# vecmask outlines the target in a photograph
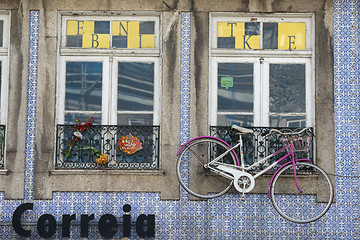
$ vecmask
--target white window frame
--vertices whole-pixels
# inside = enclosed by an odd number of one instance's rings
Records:
[[[161,113],[161,62],[160,41],[161,37],[160,26],[160,13],[131,12],[107,15],[96,15],[92,12],[59,12],[58,18],[59,22],[58,29],[61,29],[58,34],[58,58],[57,85],[58,89],[57,94],[57,107],[56,122],[59,124],[64,124],[66,80],[66,62],[70,61],[87,62],[103,62],[102,108],[101,125],[117,125],[117,101],[116,97],[117,92],[117,88],[112,86],[117,86],[117,62],[154,62],[154,86],[153,125],[160,125]],[[125,49],[119,48],[98,49],[90,48],[74,48],[66,47],[66,23],[70,20],[97,21],[155,21],[155,43],[154,48]],[[131,113],[139,113],[132,110]],[[110,35],[111,33],[111,25],[110,27]]]
[[[108,100],[107,96],[110,94],[106,94],[110,88],[109,74],[109,57],[92,57],[86,56],[82,57],[75,56],[63,57],[62,56],[61,67],[59,70],[58,93],[58,123],[62,124],[64,123],[65,109],[65,105],[66,83],[66,62],[102,62],[102,104],[101,117],[103,125],[107,124],[108,104]],[[79,110],[75,112],[80,112]]]
[[[210,35],[209,42],[210,46],[209,50],[212,57],[217,56],[259,56],[263,57],[268,56],[285,56],[287,55],[301,57],[311,57],[314,53],[315,40],[314,27],[315,25],[314,14],[305,13],[291,14],[255,14],[243,13],[239,14],[233,13],[228,13],[210,13]],[[306,42],[305,49],[301,50],[284,50],[262,49],[262,22],[302,22],[306,23]],[[260,49],[227,49],[217,48],[217,22],[260,22]]]
[[[3,21],[3,40],[2,38],[3,43],[0,49],[1,74],[0,79],[1,88],[0,107],[0,124],[7,126],[8,110],[8,104],[9,78],[10,64],[9,66],[10,58],[10,28],[11,12],[4,10],[0,10],[0,20]],[[8,170],[6,170],[6,144],[4,144],[4,159],[3,157],[4,163],[4,169],[1,169],[0,172],[1,175],[8,174]],[[7,132],[5,127],[5,137]],[[5,139],[6,142],[6,136]]]
[[[209,59],[209,126],[217,126],[217,99],[218,63],[230,62],[237,63],[254,63],[254,120],[253,125],[268,127],[270,123],[269,108],[269,64],[274,63],[300,63],[305,64],[306,74],[306,125],[312,128],[315,124],[315,66],[314,61],[315,51],[314,14],[266,14],[210,13]],[[262,48],[262,26],[263,22],[306,22],[306,42],[305,49],[301,50],[247,49],[227,49],[217,48],[217,22],[260,22],[260,48]]]
[[[1,96],[0,113],[1,115],[0,124],[5,125],[6,125],[7,121],[8,100],[8,96],[9,72],[9,60],[7,56],[0,56],[1,68]]]
[[[64,123],[65,107],[66,79],[66,62],[102,62],[102,109],[101,113],[102,125],[117,125],[117,113],[121,113],[117,109],[117,80],[118,62],[154,62],[154,88],[153,111],[130,111],[122,112],[127,114],[130,113],[136,114],[137,113],[148,113],[153,114],[153,125],[160,125],[161,99],[161,93],[160,72],[159,59],[152,57],[144,57],[140,58],[128,57],[118,57],[114,58],[108,57],[93,57],[87,56],[83,57],[73,56],[68,57],[62,57],[61,68],[59,72],[58,93],[58,123],[62,124]],[[75,112],[81,112],[80,110]]]
[[[305,64],[305,113],[299,115],[306,115],[306,125],[309,127],[313,127],[315,124],[314,118],[315,114],[315,100],[314,89],[315,85],[313,80],[312,82],[311,65],[311,60],[306,58],[265,58],[262,64],[263,70],[261,70],[262,75],[261,78],[261,86],[262,104],[263,108],[261,110],[262,118],[265,121],[261,121],[260,124],[266,126],[270,126],[269,119],[270,119],[269,104],[270,87],[269,84],[269,68],[270,64]],[[284,115],[297,115],[297,113],[284,113]]]
[[[8,101],[9,76],[9,64],[10,42],[10,21],[11,15],[10,11],[1,11],[0,9],[0,20],[3,21],[3,45],[0,49],[1,72],[1,83],[0,116],[1,114],[0,120],[0,124],[5,125],[6,125],[7,121]]]
[[[96,15],[92,12],[80,12],[75,15],[74,16],[74,12],[60,12],[58,21],[60,25],[58,28],[62,30],[59,33],[59,40],[58,44],[60,47],[60,55],[92,55],[97,54],[101,52],[105,54],[111,54],[114,56],[118,54],[122,55],[141,56],[160,56],[160,41],[161,37],[160,26],[160,14],[139,12],[127,12],[126,14],[122,13],[116,16],[110,15]],[[74,48],[66,47],[66,27],[67,21],[71,20],[88,21],[154,21],[155,23],[154,36],[155,34],[155,43],[154,48],[107,48],[109,49],[101,48],[97,49],[91,48]],[[110,37],[110,47],[113,40]],[[112,29],[110,25],[110,34],[112,34]]]
[[[254,99],[253,112],[242,112],[238,111],[233,113],[244,115],[254,115],[254,123],[260,120],[255,118],[259,118],[259,113],[261,112],[260,105],[260,100],[259,96],[255,92],[259,91],[260,73],[260,62],[255,58],[240,58],[218,57],[214,57],[211,62],[211,68],[210,66],[211,71],[210,76],[213,76],[210,81],[209,92],[209,108],[210,112],[209,117],[209,122],[211,126],[217,126],[217,118],[218,114],[217,110],[218,108],[217,104],[218,86],[218,63],[250,63],[254,64],[253,72],[254,80],[253,87],[254,85]],[[223,114],[229,113],[227,114],[232,114],[233,112],[227,112]]]

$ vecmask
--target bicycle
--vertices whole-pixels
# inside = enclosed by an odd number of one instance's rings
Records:
[[[234,186],[237,191],[241,193],[241,200],[244,201],[245,193],[251,192],[255,186],[255,179],[269,171],[275,169],[270,181],[268,189],[268,196],[276,210],[281,216],[290,221],[297,223],[308,223],[316,220],[323,216],[329,209],[333,201],[334,192],[330,177],[323,169],[312,163],[312,159],[297,159],[295,152],[306,152],[310,151],[313,133],[309,127],[296,132],[282,132],[276,129],[272,129],[261,136],[265,139],[278,134],[282,136],[283,147],[273,153],[250,165],[245,165],[243,149],[243,136],[254,133],[252,129],[245,128],[233,125],[232,129],[239,137],[237,143],[232,146],[223,140],[212,136],[203,136],[194,138],[182,145],[177,154],[177,176],[182,187],[193,196],[204,199],[216,198],[226,193]],[[271,158],[281,153],[284,155],[258,172],[251,171],[262,164],[268,163]],[[287,159],[291,161],[284,162],[277,170],[275,166]],[[239,149],[240,160],[234,149]],[[316,186],[312,185],[314,181]]]

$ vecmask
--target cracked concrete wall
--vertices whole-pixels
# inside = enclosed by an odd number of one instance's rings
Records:
[[[24,169],[25,161],[25,136],[27,120],[26,116],[27,108],[27,88],[28,66],[28,48],[29,44],[28,40],[29,32],[29,6],[27,2],[18,0],[0,1],[0,9],[10,11],[11,19],[10,32],[9,67],[8,108],[6,130],[6,152],[5,167],[8,171],[8,175],[0,175],[0,191],[5,192],[5,198],[19,199],[24,197],[24,179],[25,173]]]

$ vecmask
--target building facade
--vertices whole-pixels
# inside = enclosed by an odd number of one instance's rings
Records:
[[[0,44],[1,80],[0,118],[1,124],[0,215],[1,239],[8,239],[48,237],[54,239],[87,237],[91,239],[112,238],[196,239],[359,239],[359,233],[359,115],[360,4],[357,0],[311,1],[197,1],[134,1],[130,3],[115,1],[35,1],[4,1],[0,3]],[[267,196],[267,179],[262,177],[252,193],[247,195],[243,203],[238,193],[232,192],[221,197],[205,201],[192,198],[179,185],[176,174],[176,154],[181,145],[192,137],[211,134],[209,126],[228,126],[233,123],[254,127],[313,127],[316,131],[314,161],[330,174],[335,188],[335,200],[328,213],[316,222],[301,225],[289,222],[278,215]],[[109,158],[106,167],[96,162],[101,153]],[[130,148],[123,141],[131,141],[138,143]],[[287,90],[280,93],[276,85],[282,85]],[[238,76],[246,76],[242,83]],[[282,83],[275,79],[285,79]]]

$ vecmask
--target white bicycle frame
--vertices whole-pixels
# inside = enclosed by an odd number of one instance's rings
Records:
[[[234,181],[234,185],[236,189],[240,192],[244,193],[249,192],[253,189],[254,185],[254,180],[258,177],[264,174],[276,165],[291,156],[291,161],[284,164],[274,173],[270,182],[269,187],[269,199],[270,197],[270,187],[272,183],[274,176],[284,167],[292,163],[294,166],[294,174],[296,185],[299,191],[303,192],[302,191],[297,182],[297,174],[295,166],[295,162],[300,161],[304,161],[311,162],[311,159],[295,159],[294,148],[293,143],[290,143],[282,148],[249,166],[246,167],[244,163],[243,142],[241,133],[239,135],[239,139],[237,144],[232,147],[222,140],[217,138],[216,138],[224,143],[229,146],[229,149],[208,163],[203,166],[209,169],[215,173]],[[286,149],[290,149],[290,151],[282,157],[277,160],[264,169],[252,176],[248,171],[253,168],[265,162],[269,159],[273,157]],[[228,163],[216,162],[221,158],[230,153],[231,150],[235,156],[237,161],[237,165],[227,164]],[[251,186],[247,189],[237,186],[236,182],[240,177],[244,175],[251,179]],[[240,162],[234,150],[239,147],[240,153]]]

